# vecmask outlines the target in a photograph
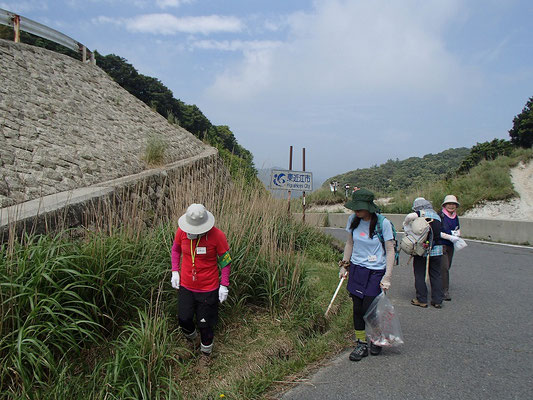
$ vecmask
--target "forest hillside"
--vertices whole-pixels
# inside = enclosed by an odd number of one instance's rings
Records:
[[[436,154],[428,154],[421,157],[413,157],[403,160],[389,160],[385,163],[380,165],[375,165],[369,168],[363,168],[354,170],[331,177],[324,182],[323,187],[329,187],[330,181],[337,181],[340,188],[349,183],[350,187],[365,187],[380,193],[389,193],[398,190],[402,190],[417,187],[428,182],[439,180],[456,171],[463,161],[470,153],[470,148],[460,147],[462,148],[452,148]]]

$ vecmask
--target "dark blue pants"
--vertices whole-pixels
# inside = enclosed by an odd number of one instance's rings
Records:
[[[442,303],[443,295],[441,271],[441,262],[442,256],[431,256],[429,263],[429,277],[431,288],[431,300],[433,303],[440,304]],[[425,281],[427,257],[414,256],[413,266],[414,270],[416,297],[420,303],[428,303],[428,289]]]
[[[202,345],[209,345],[213,342],[214,334],[214,328],[218,319],[218,289],[210,292],[194,292],[189,290],[182,286],[178,291],[178,321],[180,326],[184,333],[189,334],[194,332],[197,324],[200,333]],[[196,315],[196,324],[193,320]]]

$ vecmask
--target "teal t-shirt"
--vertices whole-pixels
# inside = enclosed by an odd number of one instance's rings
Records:
[[[354,244],[350,260],[353,264],[362,266],[374,270],[381,270],[386,268],[386,255],[382,244],[379,239],[377,234],[374,234],[373,238],[369,238],[370,221],[361,220],[357,228],[353,231],[352,235]],[[382,230],[383,237],[385,241],[394,239],[391,223],[388,219],[383,219]],[[355,217],[355,213],[349,217],[346,229],[350,233],[350,226]]]

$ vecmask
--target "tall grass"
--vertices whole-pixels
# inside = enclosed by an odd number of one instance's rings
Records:
[[[165,156],[165,151],[168,146],[164,139],[156,135],[151,135],[153,136],[148,137],[144,154],[143,158],[146,163],[151,166],[161,165],[164,164]]]
[[[183,341],[176,329],[176,291],[170,287],[170,250],[179,217],[191,203],[203,203],[216,217],[216,226],[226,232],[233,260],[228,306],[222,314],[222,321],[230,321],[250,305],[260,306],[272,314],[299,309],[309,296],[308,276],[303,251],[319,254],[329,241],[312,228],[295,222],[287,215],[284,203],[273,200],[262,190],[257,190],[248,183],[230,180],[226,170],[220,165],[201,164],[192,169],[184,170],[168,188],[168,196],[153,203],[145,195],[143,186],[138,193],[128,188],[119,202],[106,201],[96,205],[86,219],[84,228],[40,236],[34,235],[10,240],[1,248],[0,267],[0,390],[4,398],[162,398],[180,397],[179,379],[188,368],[179,363],[174,355]],[[330,251],[323,259],[336,258]]]

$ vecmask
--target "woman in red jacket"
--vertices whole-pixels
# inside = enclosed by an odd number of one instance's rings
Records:
[[[229,254],[229,248],[225,234],[215,226],[215,217],[202,204],[191,204],[178,221],[179,228],[176,233],[172,249],[172,274],[171,283],[173,288],[178,289],[178,321],[184,335],[190,342],[195,342],[197,338],[199,329],[201,342],[201,353],[206,356],[210,356],[213,348],[214,338],[214,330],[218,317],[218,305],[227,299],[228,292],[231,258]]]

